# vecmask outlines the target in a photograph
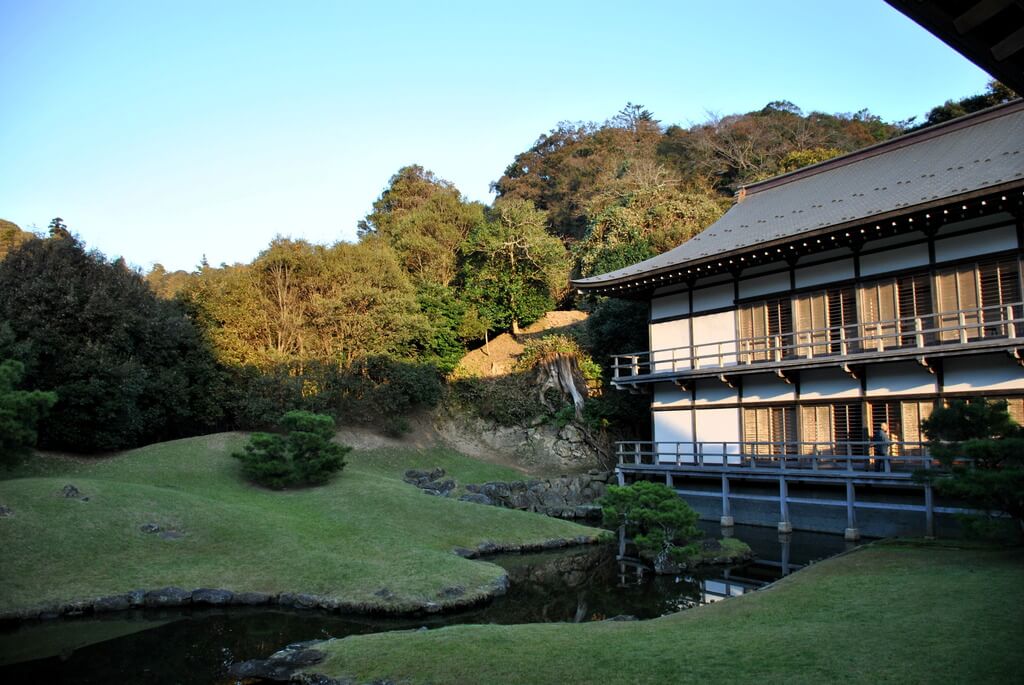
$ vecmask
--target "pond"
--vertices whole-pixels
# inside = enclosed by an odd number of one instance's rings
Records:
[[[772,529],[737,526],[734,535],[751,545],[757,557],[754,562],[726,569],[717,568],[689,576],[654,576],[628,557],[620,558],[618,544],[518,555],[499,555],[489,559],[507,569],[511,584],[509,593],[482,607],[452,614],[402,618],[337,615],[323,612],[260,608],[138,610],[107,615],[26,623],[0,635],[0,682],[13,683],[232,683],[226,668],[235,661],[265,657],[288,643],[400,629],[432,628],[462,623],[515,623],[600,620],[621,616],[648,619],[751,591],[811,562],[839,553],[849,546],[840,536],[806,533],[778,536]],[[707,525],[706,534],[718,536],[717,526]]]

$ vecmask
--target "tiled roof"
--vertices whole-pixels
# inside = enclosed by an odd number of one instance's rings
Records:
[[[642,262],[609,273],[573,281],[574,287],[589,288],[632,281],[636,278],[749,250],[759,245],[795,237],[897,211],[910,211],[920,206],[1017,181],[1024,182],[1024,101],[1019,100],[887,141],[841,157],[748,186],[742,199],[706,230],[672,250]]]

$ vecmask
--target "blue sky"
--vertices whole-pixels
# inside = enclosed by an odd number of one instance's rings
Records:
[[[355,239],[355,227],[397,169],[417,162],[456,184],[468,198],[490,202],[488,186],[517,154],[562,120],[606,120],[628,101],[642,104],[664,123],[689,125],[708,116],[754,110],[773,100],[788,99],[807,111],[850,112],[866,108],[888,120],[920,116],[936,103],[982,91],[989,76],[880,0],[826,0],[645,2],[634,7],[620,2],[309,2],[0,0],[0,217],[41,230],[58,215],[91,246],[147,270],[154,263],[191,270],[205,254],[211,263],[250,261],[278,233],[325,243]]]

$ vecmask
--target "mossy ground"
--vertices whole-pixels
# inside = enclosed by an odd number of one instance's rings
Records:
[[[0,482],[0,503],[13,509],[13,516],[1,518],[0,612],[163,586],[224,588],[237,591],[302,592],[389,608],[436,601],[443,588],[463,587],[467,598],[479,595],[504,572],[494,564],[463,559],[452,553],[453,547],[473,547],[485,540],[508,544],[539,543],[547,539],[596,533],[593,529],[538,515],[428,496],[400,479],[404,469],[442,467],[462,483],[521,477],[510,468],[483,463],[448,450],[382,450],[350,453],[346,469],[325,486],[280,492],[258,488],[242,479],[239,462],[229,456],[246,442],[245,434],[227,433],[163,443],[96,460],[41,457]],[[146,522],[183,534],[176,540],[139,530]],[[73,483],[89,501],[59,496],[62,486]],[[386,588],[387,600],[374,594]]]

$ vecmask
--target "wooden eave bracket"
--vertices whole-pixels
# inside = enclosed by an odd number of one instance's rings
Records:
[[[691,392],[694,387],[694,379],[675,379],[673,382],[679,389],[685,392]]]
[[[863,365],[856,365],[848,363],[843,363],[841,366],[841,370],[855,380],[860,380],[863,375]]]
[[[740,381],[738,377],[730,377],[729,375],[722,373],[724,374],[718,374],[717,378],[720,381],[730,389],[735,389],[739,386]]]
[[[1008,355],[1019,365],[1024,367],[1024,353],[1021,348],[1015,348],[1008,351]]]
[[[926,356],[922,355],[917,357],[916,360],[919,364],[925,368],[932,374],[936,374],[936,369],[938,360],[930,358]]]
[[[787,384],[792,385],[795,372],[789,371],[782,369],[776,369],[774,373],[779,378]]]

